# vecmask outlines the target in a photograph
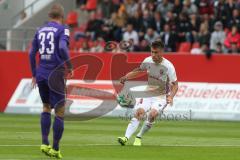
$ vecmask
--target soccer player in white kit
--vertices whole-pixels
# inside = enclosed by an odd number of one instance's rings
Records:
[[[146,92],[147,96],[145,96],[137,101],[135,107],[134,106],[135,112],[134,116],[131,120],[126,130],[124,137],[118,137],[118,141],[121,145],[125,145],[129,139],[136,131],[138,127],[141,120],[146,116],[145,120],[140,131],[137,135],[134,142],[133,146],[141,146],[141,141],[143,136],[146,132],[150,130],[155,120],[159,114],[168,104],[173,105],[173,99],[178,89],[178,83],[176,74],[175,69],[172,63],[168,60],[163,57],[163,53],[164,45],[160,39],[158,39],[151,44],[151,56],[147,57],[141,64],[140,66],[127,74],[120,79],[121,83],[123,83],[129,79],[133,79],[139,76],[143,72],[147,71],[148,77],[148,84],[146,88]]]

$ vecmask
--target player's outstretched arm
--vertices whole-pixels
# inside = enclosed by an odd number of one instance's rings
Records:
[[[144,69],[143,71],[139,66],[138,68],[136,68],[130,72],[128,73],[124,76],[120,78],[120,82],[123,84],[126,82],[124,81],[128,81],[127,80],[136,78],[140,76],[140,74],[144,73]]]

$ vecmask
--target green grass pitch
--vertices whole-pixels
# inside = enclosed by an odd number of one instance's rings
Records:
[[[206,121],[163,121],[157,122],[150,132],[145,135],[142,147],[132,147],[133,137],[129,142],[127,146],[119,146],[116,140],[118,136],[123,136],[128,122],[119,118],[101,118],[82,122],[77,121],[73,122],[69,121],[65,122],[65,130],[61,146],[61,151],[65,160],[128,160],[132,159],[139,160],[220,160],[240,160],[240,122]],[[32,160],[51,159],[42,154],[39,149],[41,141],[40,137],[39,116],[27,115],[14,115],[0,114],[0,160],[11,160]]]

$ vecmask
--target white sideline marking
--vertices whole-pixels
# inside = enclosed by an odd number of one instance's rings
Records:
[[[240,145],[213,145],[215,144],[211,145],[185,145],[178,144],[174,145],[145,145],[147,146],[164,147],[240,147]],[[80,144],[76,145],[70,144],[67,144],[63,145],[60,146],[64,146],[77,147],[94,146],[121,146],[118,144]],[[36,145],[22,144],[16,145],[12,144],[14,145],[0,145],[0,147],[40,147],[40,145]],[[126,146],[130,146],[132,145],[128,145]]]

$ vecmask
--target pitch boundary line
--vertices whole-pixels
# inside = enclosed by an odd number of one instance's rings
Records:
[[[182,144],[184,145],[179,144],[173,145],[166,145],[162,144],[164,145],[145,145],[145,146],[162,147],[240,147],[240,145],[212,145],[186,145]],[[76,145],[70,144],[64,144],[66,145],[60,145],[62,146],[77,147],[81,147],[98,146],[121,146],[118,144],[80,144]],[[37,147],[41,145],[32,145],[28,144],[10,145],[6,144],[8,145],[0,145],[0,147]],[[130,146],[132,145],[127,145]]]

